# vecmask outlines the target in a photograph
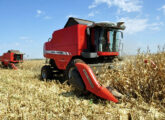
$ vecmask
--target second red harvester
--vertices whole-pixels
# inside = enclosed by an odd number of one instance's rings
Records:
[[[13,69],[17,69],[17,67],[16,67],[18,64],[23,62],[23,53],[19,52],[21,51],[15,50],[8,50],[8,52],[4,53],[1,57],[0,55],[0,60],[3,68],[4,67],[8,67]]]

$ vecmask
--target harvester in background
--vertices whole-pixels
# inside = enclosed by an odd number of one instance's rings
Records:
[[[9,51],[5,53],[1,56],[0,57],[0,61],[2,65],[2,67],[7,68],[17,69],[16,65],[17,66],[20,64],[18,63],[23,63],[23,53],[22,53],[18,50],[7,50]]]
[[[94,73],[98,67],[99,70],[100,67],[108,63],[111,63],[113,59],[119,56],[120,43],[123,36],[122,30],[125,30],[124,22],[113,23],[109,22],[98,22],[98,23],[91,21],[70,17],[64,28],[56,31],[52,34],[52,38],[47,41],[44,45],[44,56],[47,62],[47,65],[43,66],[41,70],[41,75],[42,79],[51,79],[57,71],[63,71],[65,79],[68,80],[69,84],[73,86],[82,92],[87,90],[96,95],[100,97],[114,102],[118,102],[118,99],[115,97],[119,97],[122,95],[116,91],[111,91],[105,87],[99,84]]]

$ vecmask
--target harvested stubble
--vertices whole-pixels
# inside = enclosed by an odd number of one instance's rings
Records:
[[[158,54],[145,56],[141,55],[136,56],[136,59],[128,59],[120,63],[119,62],[115,63],[117,67],[111,70],[107,70],[102,74],[100,75],[99,80],[103,85],[112,85],[119,90],[124,94],[126,94],[124,98],[120,100],[120,104],[116,104],[112,102],[99,99],[92,95],[82,96],[79,95],[74,91],[68,85],[59,83],[57,79],[49,82],[41,81],[39,79],[40,74],[40,70],[44,63],[44,61],[24,61],[23,68],[16,71],[8,69],[0,69],[0,119],[20,119],[35,120],[41,119],[56,120],[60,119],[69,120],[79,119],[84,120],[98,119],[99,120],[112,120],[141,119],[156,120],[165,119],[164,102],[164,77],[165,77],[163,73],[165,73],[164,69],[165,55],[163,52]],[[151,59],[156,62],[157,68],[155,69],[151,68],[149,64],[144,64],[143,62],[144,58]]]

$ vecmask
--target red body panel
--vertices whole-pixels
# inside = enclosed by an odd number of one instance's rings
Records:
[[[112,101],[116,103],[119,101],[114,97],[110,91],[107,91],[109,90],[99,84],[93,72],[90,67],[86,64],[82,63],[76,63],[76,66],[85,84],[87,90],[102,98]]]
[[[87,48],[86,37],[86,25],[75,25],[70,27],[69,27],[56,31],[53,33],[51,41],[45,43],[44,48],[44,56],[47,58],[54,59],[58,68],[61,69],[66,69],[67,64],[68,64],[73,56],[80,56],[82,51]],[[52,52],[55,51],[54,53]]]

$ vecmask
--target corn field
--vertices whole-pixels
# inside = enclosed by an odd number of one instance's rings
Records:
[[[23,63],[23,68],[18,70],[4,69],[0,68],[0,119],[3,120],[78,120],[128,120],[165,120],[165,52],[159,52],[155,54],[147,53],[148,54],[139,53],[138,55],[130,57],[125,57],[123,61],[115,60],[113,64],[113,69],[105,69],[105,71],[98,76],[98,80],[102,85],[107,86],[111,86],[115,88],[125,96],[121,99],[119,99],[120,102],[116,104],[112,102],[101,99],[92,94],[84,95],[80,94],[75,90],[69,86],[65,83],[61,84],[57,78],[51,81],[40,81],[40,72],[41,68],[44,64],[44,60],[28,60]]]

